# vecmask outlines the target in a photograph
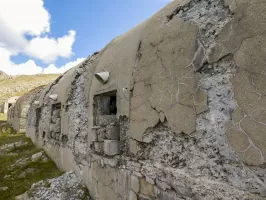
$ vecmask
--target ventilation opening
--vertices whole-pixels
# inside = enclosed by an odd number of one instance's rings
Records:
[[[12,105],[12,103],[9,103],[8,106],[9,109]]]
[[[94,114],[95,116],[106,115],[116,115],[117,113],[117,101],[116,90],[115,92],[107,93],[95,96],[94,99]]]

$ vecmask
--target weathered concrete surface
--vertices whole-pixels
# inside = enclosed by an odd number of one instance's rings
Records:
[[[229,125],[227,133],[229,141],[233,148],[244,162],[250,165],[261,165],[265,163],[265,151],[266,145],[265,140],[266,128],[265,113],[266,105],[266,76],[265,55],[265,50],[266,40],[265,29],[266,19],[264,18],[266,6],[266,2],[258,0],[250,1],[244,1],[236,0],[227,2],[231,10],[235,13],[234,20],[227,24],[219,36],[217,40],[218,45],[214,48],[209,60],[215,61],[228,54],[232,54],[237,67],[237,71],[232,81],[234,88],[235,98],[237,102],[237,106],[233,114],[232,124]]]
[[[8,111],[11,106],[14,105],[19,98],[19,96],[13,96],[15,97],[11,97],[8,99],[2,104],[0,109],[1,113],[8,114]]]
[[[72,170],[83,179],[93,199],[101,200],[152,199],[185,199],[192,200],[237,199],[266,199],[265,143],[266,85],[265,48],[266,44],[265,29],[266,3],[262,0],[245,1],[241,0],[177,0],[172,2],[152,17],[128,32],[114,39],[105,48],[89,57],[81,64],[65,73],[34,97],[32,101],[40,101],[39,106],[31,105],[28,111],[27,135],[39,146],[45,150],[62,170]],[[107,70],[110,74],[108,82],[104,84],[95,78],[93,74]],[[58,95],[56,100],[49,98],[50,95]],[[109,110],[116,102],[116,110]]]
[[[14,105],[10,107],[8,111],[8,115],[7,119],[8,123],[12,125],[14,129],[18,132],[26,132],[28,114],[28,110],[30,106],[34,103],[33,100],[38,93],[40,93],[41,90],[44,89],[45,86],[41,86],[39,87],[34,89],[28,93],[17,99],[16,104],[14,102]]]

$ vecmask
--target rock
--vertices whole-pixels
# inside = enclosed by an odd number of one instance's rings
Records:
[[[41,181],[37,183],[32,185],[31,189],[25,193],[21,195],[16,197],[16,200],[52,200],[50,199],[57,200],[90,200],[90,198],[87,194],[87,190],[85,188],[82,184],[81,180],[77,177],[73,171],[66,173],[59,177],[52,179],[47,180],[49,181]]]
[[[0,147],[0,150],[5,150],[13,148],[17,148],[28,144],[27,142],[19,141],[14,143],[8,144],[6,144]]]
[[[8,187],[0,187],[0,191],[5,191],[9,189]]]
[[[25,193],[16,197],[15,196],[15,200],[29,200],[30,198],[27,193]]]
[[[27,176],[27,174],[32,174],[36,172],[37,170],[33,168],[28,168],[17,177],[19,178],[23,178]]]
[[[37,153],[32,155],[31,159],[32,161],[36,161],[42,157],[43,156],[43,152],[39,152]]]

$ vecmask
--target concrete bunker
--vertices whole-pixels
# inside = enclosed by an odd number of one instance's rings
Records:
[[[45,86],[41,86],[32,90],[26,94],[17,99],[16,103],[9,108],[8,113],[8,121],[13,127],[13,128],[19,132],[26,132],[27,127],[27,123],[28,111],[32,106],[32,109],[40,108],[38,117],[35,113],[34,116],[35,118],[30,122],[32,125],[36,125],[36,121],[37,121],[41,118],[42,106],[34,103],[36,100],[38,96],[41,91]],[[36,129],[36,132],[39,132],[39,129]],[[36,127],[38,126],[33,126]]]
[[[120,154],[120,127],[119,122],[116,115],[117,113],[117,91],[110,91],[110,92],[99,94],[94,96],[93,109],[93,116],[94,120],[93,121],[94,125],[92,129],[93,131],[93,138],[94,136],[93,143],[94,151],[101,155],[112,156]]]
[[[44,90],[41,96],[36,98],[42,106],[40,126],[40,133],[49,132],[49,125],[53,126],[61,117],[62,130],[58,129],[55,138],[62,133],[61,142],[55,143],[53,139],[42,142],[50,137],[36,137],[35,127],[29,123],[27,134],[35,143],[44,148],[62,170],[74,170],[85,182],[94,200],[171,199],[197,199],[201,200],[226,199],[265,199],[266,183],[265,169],[260,166],[265,163],[254,149],[255,145],[265,151],[265,136],[259,134],[265,131],[265,83],[263,78],[265,70],[264,62],[255,62],[261,64],[260,75],[253,75],[254,63],[242,62],[246,55],[256,60],[262,57],[250,55],[251,42],[252,35],[247,35],[238,24],[241,18],[246,28],[258,23],[261,18],[255,19],[245,8],[256,9],[260,0],[250,1],[226,1],[231,4],[226,7],[222,0],[182,1],[176,0],[145,22],[127,33],[116,38],[100,52],[91,56],[78,66],[65,73],[60,80],[56,81]],[[104,84],[96,79],[95,73],[109,71],[112,77]],[[56,101],[48,97],[56,92],[59,96]],[[34,121],[35,115],[29,113],[28,121]],[[258,100],[254,91],[262,95]],[[245,84],[246,95],[241,95]],[[250,73],[251,79],[247,79],[246,73]],[[232,16],[228,6],[235,13]],[[62,102],[62,111],[58,102]],[[233,2],[238,2],[237,7]],[[252,102],[258,102],[257,106]],[[242,120],[244,116],[246,123]]]
[[[14,105],[19,98],[19,96],[16,96],[12,97],[8,99],[4,102],[3,107],[2,105],[3,109],[2,110],[4,114],[7,114],[8,113],[8,109],[13,105]]]

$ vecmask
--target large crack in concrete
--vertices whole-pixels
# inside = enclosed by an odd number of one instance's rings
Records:
[[[223,1],[192,1],[186,5],[178,8],[168,18],[167,22],[177,17],[196,25],[199,29],[197,50],[192,63],[196,74],[198,84],[198,88],[206,92],[207,96],[207,110],[198,113],[196,133],[189,136],[173,133],[168,127],[167,122],[163,125],[159,124],[149,128],[144,133],[143,142],[138,142],[138,146],[139,150],[137,154],[138,158],[143,160],[146,165],[151,162],[149,169],[154,178],[161,176],[158,174],[156,175],[151,172],[155,165],[159,163],[172,168],[183,169],[181,170],[192,177],[205,177],[205,180],[215,181],[220,180],[219,184],[229,184],[242,190],[250,191],[255,194],[258,193],[263,196],[266,188],[265,184],[260,180],[264,170],[259,168],[251,169],[243,165],[238,165],[239,157],[231,149],[228,142],[226,134],[227,123],[232,119],[232,114],[235,109],[237,104],[234,98],[234,94],[233,85],[231,81],[235,73],[236,68],[235,63],[231,54],[225,55],[215,62],[209,63],[209,56],[212,52],[212,49],[216,44],[217,35],[222,31],[223,27],[233,19],[229,10],[225,5]],[[163,61],[159,55],[158,46],[154,45],[157,49],[156,53],[163,66]],[[244,199],[249,199],[249,197],[244,195],[239,190],[239,195]],[[216,195],[223,197],[222,193]],[[206,189],[201,188],[207,193]],[[178,88],[181,85],[179,81]],[[144,174],[148,174],[145,170]],[[228,198],[231,198],[229,194]]]
[[[89,71],[90,61],[77,68],[72,81],[65,108],[68,114],[69,126],[68,135],[63,135],[61,143],[48,138],[43,140],[55,146],[60,145],[69,149],[73,153],[75,162],[83,173],[87,170],[86,180],[97,199],[108,199],[110,193],[110,199],[127,199],[128,191],[137,199],[155,199],[153,190],[156,190],[159,199],[185,199],[189,200],[202,199],[247,199],[263,199],[266,195],[265,172],[263,144],[254,134],[265,131],[266,122],[264,116],[265,108],[264,99],[266,95],[264,77],[266,70],[263,66],[264,60],[259,60],[259,65],[254,67],[255,73],[251,71],[250,65],[256,55],[249,52],[249,45],[254,43],[258,50],[253,50],[259,55],[259,50],[263,51],[263,45],[258,44],[265,41],[264,31],[247,35],[240,34],[239,38],[235,37],[242,31],[232,31],[242,27],[236,25],[240,15],[234,12],[232,5],[237,2],[236,6],[240,6],[240,0],[225,3],[221,0],[192,0],[176,9],[168,17],[160,13],[145,29],[138,45],[129,96],[131,105],[129,118],[120,115],[120,129],[121,155],[110,157],[94,154],[88,144],[90,139],[88,124],[89,119],[88,92],[91,88],[86,82],[90,73],[96,69]],[[133,175],[153,189],[150,196],[138,191],[133,191],[125,180]],[[55,88],[53,84],[45,96],[42,111],[42,130],[45,130],[45,118],[51,114],[51,108],[48,96],[54,92]],[[242,14],[241,24],[245,22],[246,15]],[[234,48],[230,46],[235,38],[237,44],[233,44]],[[242,91],[247,96],[248,102],[243,97]],[[162,16],[167,21],[158,20]],[[248,55],[249,61],[242,55]],[[243,163],[256,166],[248,166]]]

